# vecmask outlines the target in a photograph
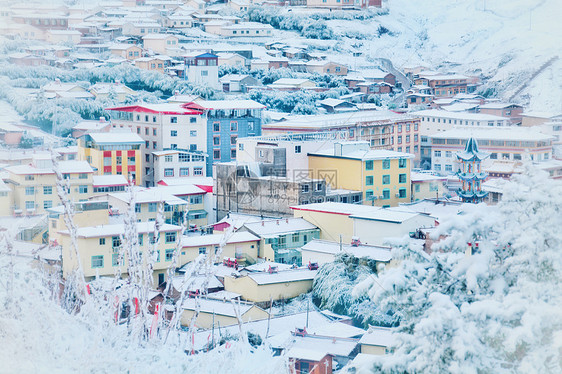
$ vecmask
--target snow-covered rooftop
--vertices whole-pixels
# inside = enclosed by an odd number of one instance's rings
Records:
[[[360,344],[371,345],[375,346],[388,347],[394,344],[395,339],[392,334],[392,330],[390,328],[378,327],[371,327],[367,333],[363,335],[363,337],[359,340]]]
[[[334,202],[324,202],[320,203],[317,203],[292,206],[291,209],[297,210],[322,212],[347,215],[359,214],[362,213],[366,213],[381,209],[380,207],[375,207],[366,205],[358,204],[353,204]]]
[[[270,236],[306,230],[313,230],[318,228],[302,218],[286,218],[284,219],[277,219],[265,220],[258,222],[245,223],[244,227],[253,233],[262,237],[266,236]]]
[[[451,111],[443,110],[431,109],[421,111],[413,112],[410,114],[422,117],[437,118],[456,119],[460,120],[479,121],[499,121],[503,120],[507,122],[508,118],[488,114]],[[469,107],[473,107],[473,105],[469,105]]]
[[[236,318],[237,314],[235,308],[239,308],[240,315],[242,316],[250,310],[255,305],[251,303],[241,302],[237,301],[233,303],[229,301],[225,301],[205,298],[190,298],[185,300],[182,306],[183,309],[191,310],[195,310],[197,303],[199,306],[199,312],[220,315]]]
[[[115,132],[105,132],[101,133],[90,133],[88,134],[96,144],[102,144],[144,144],[144,140],[137,134],[132,132],[119,132],[117,136]]]
[[[93,178],[93,185],[94,187],[117,186],[124,186],[128,184],[128,183],[126,179],[123,175],[95,175],[91,178]]]
[[[518,141],[548,141],[554,139],[552,136],[544,134],[531,128],[507,127],[454,127],[453,129],[439,132],[429,136],[433,138],[446,139],[468,139],[472,137],[478,140],[495,140]]]
[[[309,251],[335,255],[341,253],[348,253],[358,258],[365,257],[381,262],[389,262],[392,258],[390,248],[381,246],[363,245],[353,246],[349,244],[342,244],[340,247],[340,243],[316,239],[311,241],[302,247],[302,251]]]
[[[310,270],[307,268],[299,268],[301,269],[282,270],[276,273],[262,272],[248,273],[248,277],[252,279],[256,284],[261,285],[280,283],[292,282],[307,281],[312,281],[316,275],[317,270]]]

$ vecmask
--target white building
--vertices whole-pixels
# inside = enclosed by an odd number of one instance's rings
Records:
[[[205,154],[175,149],[177,150],[169,150],[152,152],[154,165],[154,183],[157,183],[165,178],[175,178],[179,177],[183,178],[188,177],[201,177],[205,175],[206,159],[207,155]]]

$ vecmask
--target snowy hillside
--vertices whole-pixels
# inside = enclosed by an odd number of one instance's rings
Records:
[[[486,87],[496,88],[499,98],[507,100],[523,85],[527,84],[530,76],[545,62],[555,56],[562,56],[562,45],[559,40],[562,33],[562,7],[559,0],[544,0],[540,1],[526,0],[434,0],[430,1],[390,0],[384,3],[388,8],[388,14],[365,21],[328,20],[328,25],[339,34],[349,29],[372,37],[366,40],[347,39],[335,47],[343,53],[339,58],[353,67],[359,67],[381,57],[391,59],[396,68],[421,64],[436,69],[478,75],[490,79]],[[514,97],[513,101],[529,105],[530,110],[562,112],[562,59],[558,59],[540,73]],[[380,38],[374,37],[379,24],[390,30],[390,34],[383,34]],[[360,51],[364,55],[359,58],[351,57],[350,51]]]

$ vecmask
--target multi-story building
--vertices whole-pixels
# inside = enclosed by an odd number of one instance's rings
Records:
[[[372,149],[384,149],[414,154],[414,163],[418,163],[420,151],[420,134],[419,129],[420,119],[416,116],[395,113],[391,111],[368,110],[363,111],[311,116],[304,116],[285,121],[266,124],[262,125],[262,132],[264,136],[283,134],[297,134],[315,132],[321,132],[344,131],[348,132],[348,141],[367,141]]]
[[[333,188],[361,191],[363,204],[387,207],[396,206],[401,203],[410,201],[411,189],[410,171],[413,154],[384,150],[371,150],[368,142],[343,142],[335,143],[332,149],[309,154],[310,177],[325,179]]]
[[[111,113],[113,128],[129,128],[143,139],[144,143],[141,156],[144,166],[142,181],[147,186],[153,186],[157,181],[154,176],[154,159],[151,152],[173,149],[183,150],[191,152],[198,152],[203,154],[207,152],[207,119],[202,109],[194,109],[186,108],[186,104],[172,103],[164,104],[143,104],[105,109]]]
[[[76,237],[76,244],[79,250],[80,263],[87,282],[97,276],[109,276],[114,277],[117,267],[121,269],[122,276],[128,276],[129,259],[126,252],[121,259],[119,254],[123,243],[124,224],[107,224],[109,225],[90,226],[77,228]],[[181,233],[181,227],[164,223],[155,231],[155,222],[137,222],[136,229],[138,233],[138,245],[142,254],[141,261],[146,262],[149,257],[154,259],[153,275],[155,284],[160,284],[165,281],[167,269],[171,266],[173,257],[176,250]],[[78,268],[78,261],[72,250],[71,238],[68,230],[62,230],[58,232],[62,249],[62,271],[65,278]]]
[[[142,153],[141,148],[144,143],[143,139],[139,135],[129,132],[105,132],[103,133],[89,133],[80,138],[78,143],[79,157],[81,160],[86,161],[93,167],[96,175],[123,175],[128,180],[137,185],[142,184]]]
[[[48,209],[61,203],[57,191],[57,178],[51,159],[36,159],[32,164],[10,166],[4,169],[8,174],[8,178],[4,181],[11,187],[13,200],[11,204],[11,214],[44,214]],[[68,184],[68,196],[70,200],[75,201],[86,200],[92,192],[92,180],[93,170],[86,161],[59,161],[57,170],[62,174],[63,182]]]
[[[450,130],[437,133],[428,137],[431,145],[431,161],[432,171],[451,174],[459,170],[460,164],[457,160],[456,153],[464,150],[467,141],[472,137],[477,141],[480,149],[490,153],[489,161],[506,160],[520,161],[527,157],[534,162],[540,162],[552,159],[553,143],[554,137],[526,128],[502,127],[476,127],[472,128],[462,127],[457,127]]]
[[[210,53],[202,53],[204,54],[184,55],[184,63],[185,71],[184,76],[189,81],[199,85],[204,85],[216,90],[220,89],[218,73],[218,56]]]
[[[509,118],[490,114],[462,112],[452,112],[444,110],[438,110],[433,109],[414,112],[410,114],[420,117],[420,161],[419,165],[424,169],[429,169],[431,164],[431,155],[430,153],[431,145],[429,141],[429,137],[437,133],[449,130],[456,126],[469,127],[469,128],[478,127],[501,127],[510,126],[511,122]]]
[[[308,164],[308,153],[313,153],[328,148],[332,148],[334,143],[348,140],[348,131],[333,131],[331,132],[321,132],[294,134],[287,134],[238,138],[237,143],[237,162],[242,163],[248,163],[257,162],[271,165],[272,169],[272,175],[296,178],[300,175],[304,175],[308,176],[309,165]]]
[[[279,219],[263,220],[259,222],[247,223],[239,230],[249,232],[260,238],[260,246],[258,252],[258,257],[270,261],[284,263],[301,265],[302,259],[299,249],[313,239],[319,239],[320,235],[320,230],[313,224],[301,218],[287,218]]]
[[[257,136],[261,135],[262,118],[262,112],[265,106],[253,100],[224,100],[212,101],[198,100],[197,102],[185,104],[184,108],[202,112],[207,121],[206,132],[206,150],[208,155],[207,162],[207,176],[212,176],[212,164],[218,162],[229,162],[236,159],[237,150],[236,145],[238,139],[250,136]]]
[[[175,149],[170,149],[168,150],[153,152],[154,172],[154,180],[156,184],[164,178],[187,177],[200,177],[206,175],[206,154]]]
[[[440,74],[425,74],[422,71],[414,81],[415,85],[424,85],[432,88],[432,94],[436,97],[452,97],[460,93],[468,93],[467,89],[469,82],[469,77],[463,75],[457,74],[444,75]]]

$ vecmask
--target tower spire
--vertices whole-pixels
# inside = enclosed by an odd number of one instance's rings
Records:
[[[457,174],[462,182],[462,187],[458,191],[458,195],[462,198],[463,202],[478,203],[482,201],[488,194],[486,191],[482,191],[481,186],[482,181],[489,175],[481,170],[481,161],[489,157],[489,153],[478,150],[478,144],[475,138],[470,137],[467,142],[463,151],[457,152],[456,156],[461,163],[461,167],[458,171]]]

